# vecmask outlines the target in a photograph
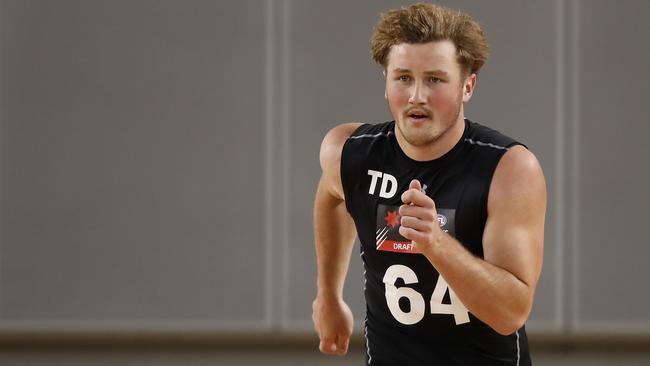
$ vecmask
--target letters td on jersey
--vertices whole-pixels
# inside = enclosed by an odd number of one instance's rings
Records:
[[[376,235],[376,249],[382,251],[405,253],[420,253],[414,247],[411,241],[399,234],[400,221],[399,206],[391,206],[379,204],[377,208]],[[438,208],[438,221],[443,231],[455,237],[455,209],[450,209]]]

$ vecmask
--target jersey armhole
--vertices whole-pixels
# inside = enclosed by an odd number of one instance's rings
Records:
[[[527,145],[526,145],[522,143],[517,141],[514,141],[507,145],[506,144],[506,148],[509,149],[516,146],[521,146],[527,149],[528,150],[530,150]]]

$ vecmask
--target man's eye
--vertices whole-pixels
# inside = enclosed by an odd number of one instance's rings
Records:
[[[433,83],[439,83],[443,81],[439,78],[435,77],[431,77],[430,80]]]
[[[410,77],[406,75],[403,75],[399,77],[399,80],[403,82],[408,82],[410,79]]]

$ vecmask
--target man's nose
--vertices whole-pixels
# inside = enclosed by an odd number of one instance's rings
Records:
[[[411,90],[410,96],[408,101],[412,104],[425,104],[426,102],[426,96],[425,94],[426,92],[420,82],[415,82]]]

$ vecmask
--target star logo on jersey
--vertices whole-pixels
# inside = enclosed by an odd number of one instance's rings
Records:
[[[392,228],[399,225],[400,223],[400,216],[398,212],[388,210],[386,215],[384,218],[386,225],[391,227]]]

